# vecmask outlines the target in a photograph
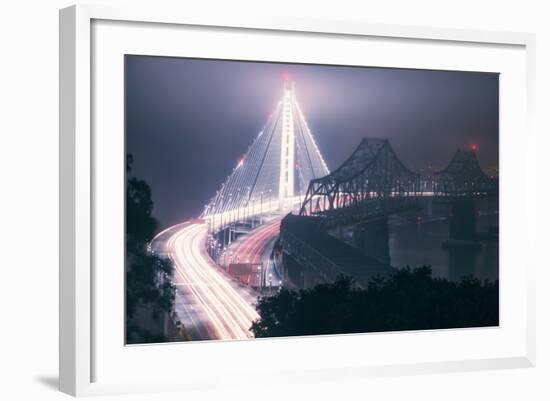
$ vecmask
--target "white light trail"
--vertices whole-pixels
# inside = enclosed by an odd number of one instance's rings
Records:
[[[228,210],[223,212],[211,214],[201,217],[210,224],[210,230],[214,231],[231,223],[256,216],[280,211],[280,204],[274,200],[256,200],[253,202],[249,202],[248,206]],[[288,198],[284,201],[289,209],[298,208],[303,201],[304,197],[301,195]]]
[[[207,232],[206,224],[190,224],[175,233],[167,243],[168,250],[172,256],[177,274],[177,280],[188,285],[197,302],[202,308],[221,339],[245,339],[253,336],[249,329],[253,321],[257,320],[259,316],[252,305],[228,282],[229,278],[224,276],[217,268],[207,254],[204,248],[204,244]]]

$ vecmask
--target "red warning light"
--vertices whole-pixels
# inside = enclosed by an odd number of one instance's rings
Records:
[[[472,151],[476,151],[478,147],[477,144],[473,144],[472,146],[471,144],[471,149]]]
[[[288,72],[284,72],[286,73],[283,73],[283,80],[287,81],[291,79],[289,78],[291,78],[289,73]]]

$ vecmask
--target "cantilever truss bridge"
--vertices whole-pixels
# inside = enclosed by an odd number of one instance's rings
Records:
[[[421,196],[464,197],[485,196],[498,190],[498,180],[489,178],[481,169],[475,151],[458,150],[447,167],[428,178],[410,170],[399,159],[387,139],[363,139],[351,156],[337,169],[324,177],[311,180],[300,210],[300,215],[320,216],[326,218],[327,224],[343,224],[365,218],[389,214],[412,208],[418,207],[416,200]]]

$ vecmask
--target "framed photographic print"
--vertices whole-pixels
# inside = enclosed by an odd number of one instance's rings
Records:
[[[529,197],[534,139],[531,130],[534,42],[532,35],[316,21],[260,19],[236,21],[150,10],[76,6],[60,11],[60,177],[61,181],[60,344],[60,390],[76,395],[237,385],[243,375],[256,382],[391,375],[530,366],[534,364],[534,303],[531,242],[534,214],[533,197]],[[182,368],[180,360],[193,361]]]

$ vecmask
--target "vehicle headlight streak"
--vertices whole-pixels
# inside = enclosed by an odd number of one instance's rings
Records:
[[[263,227],[253,234],[249,236],[246,240],[238,245],[233,254],[230,260],[230,263],[261,263],[261,258],[267,244],[274,238],[278,236],[280,229],[280,220],[270,223]]]
[[[177,272],[188,286],[196,300],[203,308],[211,323],[218,333],[220,339],[242,339],[251,338],[252,334],[249,330],[253,321],[257,320],[259,316],[252,305],[235,290],[214,264],[204,250],[204,243],[207,232],[206,224],[192,224],[175,233],[167,243],[168,251],[171,255]]]

